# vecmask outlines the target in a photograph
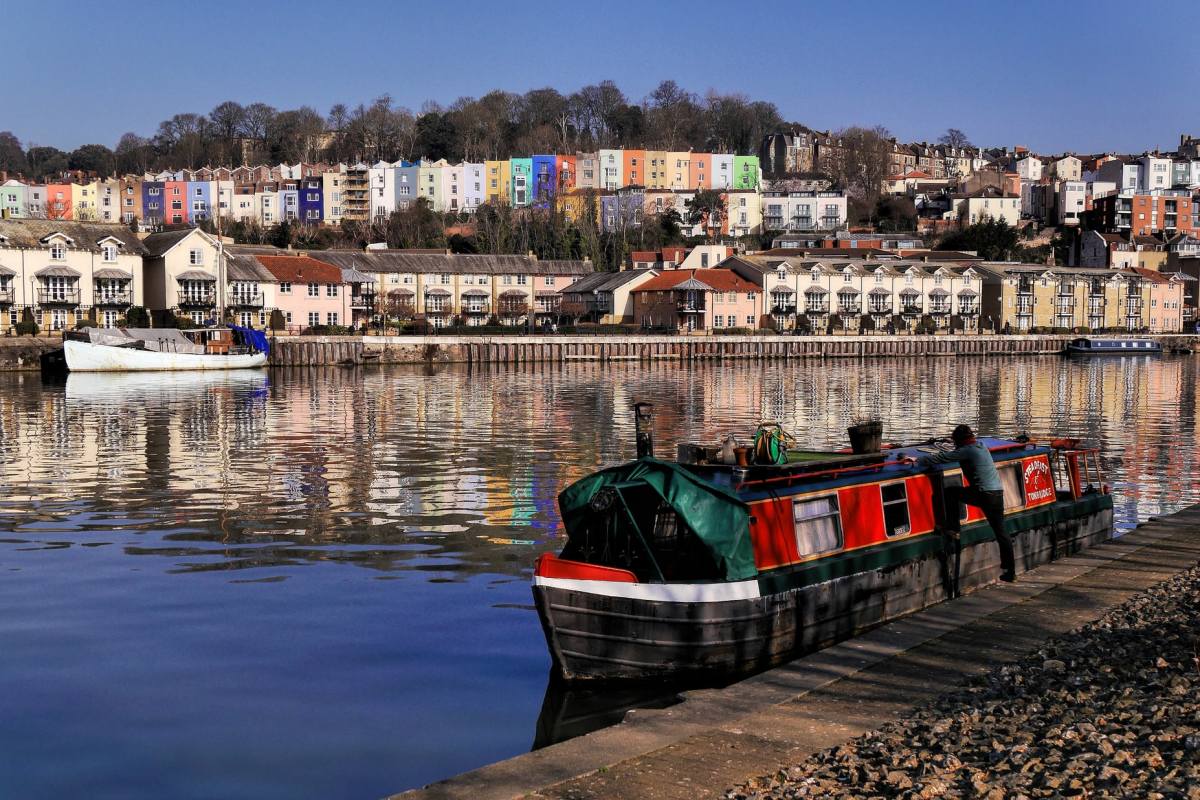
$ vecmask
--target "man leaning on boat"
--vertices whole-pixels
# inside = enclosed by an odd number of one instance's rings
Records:
[[[944,490],[945,526],[956,534],[960,531],[961,521],[957,508],[960,503],[975,506],[983,512],[996,537],[1002,567],[1001,580],[1011,583],[1015,578],[1015,566],[1012,541],[1004,525],[1004,491],[991,454],[987,447],[976,440],[974,433],[968,425],[959,424],[950,435],[956,449],[938,454],[921,456],[917,462],[919,467],[955,462],[959,464],[968,483],[966,486],[947,485]]]

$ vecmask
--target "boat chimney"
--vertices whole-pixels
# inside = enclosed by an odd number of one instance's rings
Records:
[[[653,436],[650,428],[653,414],[653,405],[645,402],[634,402],[637,458],[653,457]]]

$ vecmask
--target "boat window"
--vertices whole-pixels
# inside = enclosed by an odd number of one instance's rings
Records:
[[[1006,512],[1011,510],[1024,508],[1025,503],[1024,490],[1020,462],[1014,464],[1000,467],[998,473],[1004,490],[1004,507]]]
[[[889,537],[906,535],[911,531],[907,496],[906,483],[902,481],[881,486],[881,493],[884,517],[885,534]]]
[[[801,558],[837,550],[842,547],[842,532],[838,504],[836,495],[794,501],[794,524],[798,552]]]

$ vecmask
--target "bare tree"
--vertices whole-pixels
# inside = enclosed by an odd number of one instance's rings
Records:
[[[950,128],[938,140],[941,144],[956,148],[969,148],[973,146],[965,133],[959,129],[955,128]]]
[[[880,126],[872,128],[853,127],[844,129],[833,135],[840,141],[841,157],[834,176],[851,196],[864,202],[872,202],[882,193],[883,183],[890,171],[891,163],[890,131]]]

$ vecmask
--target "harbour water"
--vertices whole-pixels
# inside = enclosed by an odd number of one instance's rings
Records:
[[[715,441],[729,431],[747,440],[759,420],[778,421],[808,446],[842,446],[845,426],[855,414],[879,414],[888,439],[910,441],[943,434],[958,421],[988,432],[1079,435],[1101,444],[1120,527],[1200,501],[1200,448],[1195,425],[1197,358],[1185,356],[1077,360],[1033,356],[1003,358],[669,364],[591,364],[475,367],[280,370],[219,375],[71,375],[65,383],[45,384],[34,374],[0,374],[0,731],[0,797],[375,798],[525,751],[535,742],[565,734],[547,722],[561,717],[561,695],[547,689],[549,662],[527,584],[535,556],[560,546],[555,496],[570,480],[633,455],[632,402],[636,398],[655,402],[658,452],[669,455],[679,439]]]

